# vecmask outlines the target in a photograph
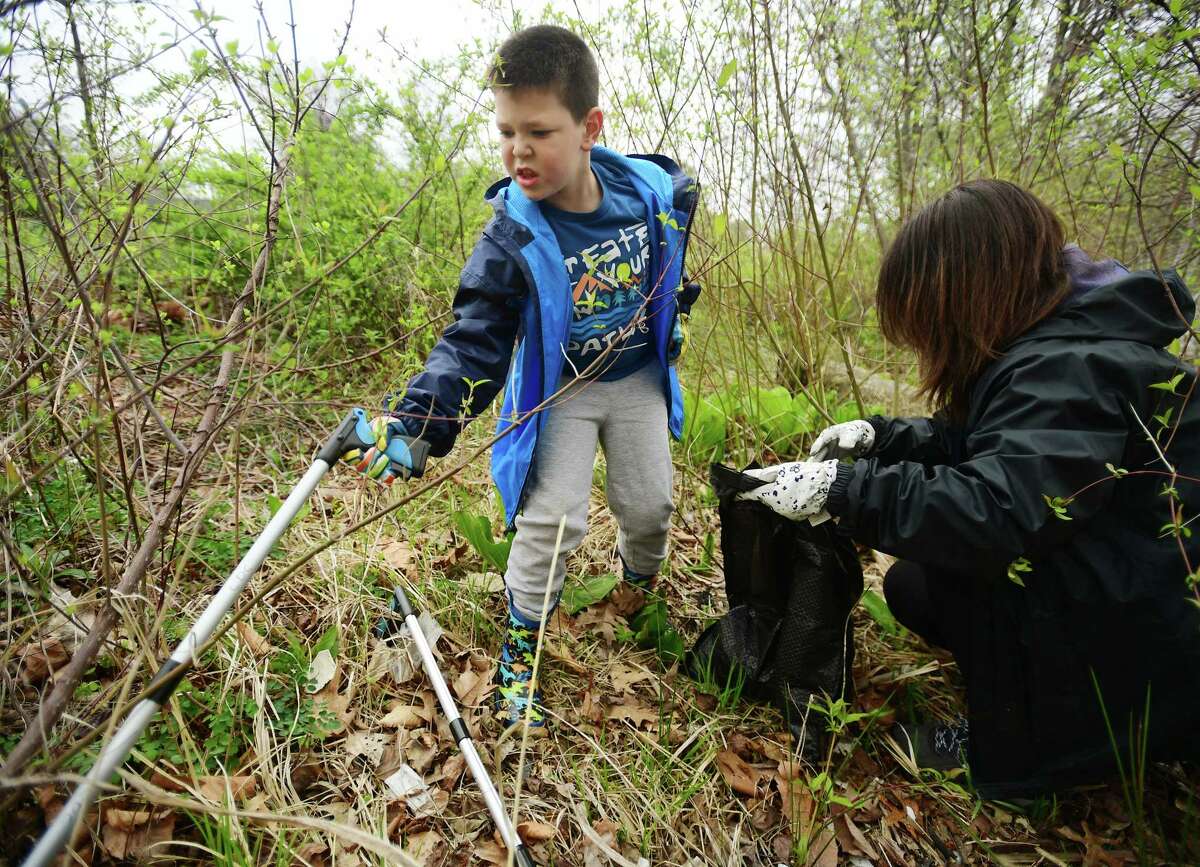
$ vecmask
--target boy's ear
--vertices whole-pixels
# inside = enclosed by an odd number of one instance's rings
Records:
[[[592,107],[584,118],[584,136],[582,145],[584,150],[590,150],[598,143],[603,127],[603,111],[598,107]]]

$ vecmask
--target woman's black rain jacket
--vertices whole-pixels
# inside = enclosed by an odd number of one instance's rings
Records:
[[[1188,587],[1188,566],[1200,571],[1200,523],[1177,539],[1165,490],[1173,483],[1185,523],[1200,513],[1200,484],[1182,477],[1200,478],[1200,393],[1190,396],[1196,371],[1164,350],[1194,317],[1194,302],[1176,273],[1137,272],[1070,298],[1013,344],[980,376],[961,430],[927,419],[873,419],[878,438],[871,458],[840,467],[828,505],[859,542],[928,567],[937,617],[955,621],[966,638],[953,651],[966,679],[970,722],[969,759],[973,784],[986,797],[1022,796],[1095,779],[1116,767],[1100,704],[1106,709],[1124,764],[1128,769],[1130,719],[1143,718],[1149,694],[1148,736],[1150,760],[1197,755],[1200,727],[1200,609]],[[1054,498],[1071,499],[1063,520],[1051,506]],[[1027,560],[1028,571],[1013,570],[1025,586],[1009,579],[1010,565]]]

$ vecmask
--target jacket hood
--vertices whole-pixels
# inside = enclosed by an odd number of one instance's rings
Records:
[[[1124,339],[1162,348],[1184,334],[1195,315],[1195,301],[1175,270],[1166,270],[1161,278],[1153,271],[1132,272],[1114,281],[1068,297],[1052,314],[1014,342],[1015,346],[1030,340],[1052,338],[1095,339]]]

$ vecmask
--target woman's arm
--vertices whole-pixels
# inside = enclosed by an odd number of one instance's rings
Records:
[[[877,459],[884,464],[891,464],[903,460],[924,464],[937,464],[952,463],[955,459],[953,441],[953,431],[940,419],[915,417],[909,418],[874,416],[866,420],[875,431],[874,445],[869,456]]]
[[[828,508],[859,541],[894,555],[954,570],[1000,566],[1058,543],[1078,531],[1112,495],[1113,485],[1099,485],[1069,507],[1070,522],[1057,517],[1045,498],[1068,497],[1108,474],[1106,463],[1120,465],[1132,427],[1119,388],[1107,387],[1100,371],[1106,366],[1098,351],[1093,357],[1062,353],[1027,360],[1010,371],[991,388],[990,403],[963,446],[968,459],[955,465],[930,465],[909,459],[888,465],[877,457],[841,467],[829,493]]]

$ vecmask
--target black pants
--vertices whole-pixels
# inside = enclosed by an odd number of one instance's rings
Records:
[[[889,608],[900,623],[932,645],[950,650],[957,658],[966,648],[966,625],[963,618],[950,613],[954,607],[945,605],[954,590],[946,585],[955,578],[929,569],[910,561],[896,561],[884,577],[884,594]]]

